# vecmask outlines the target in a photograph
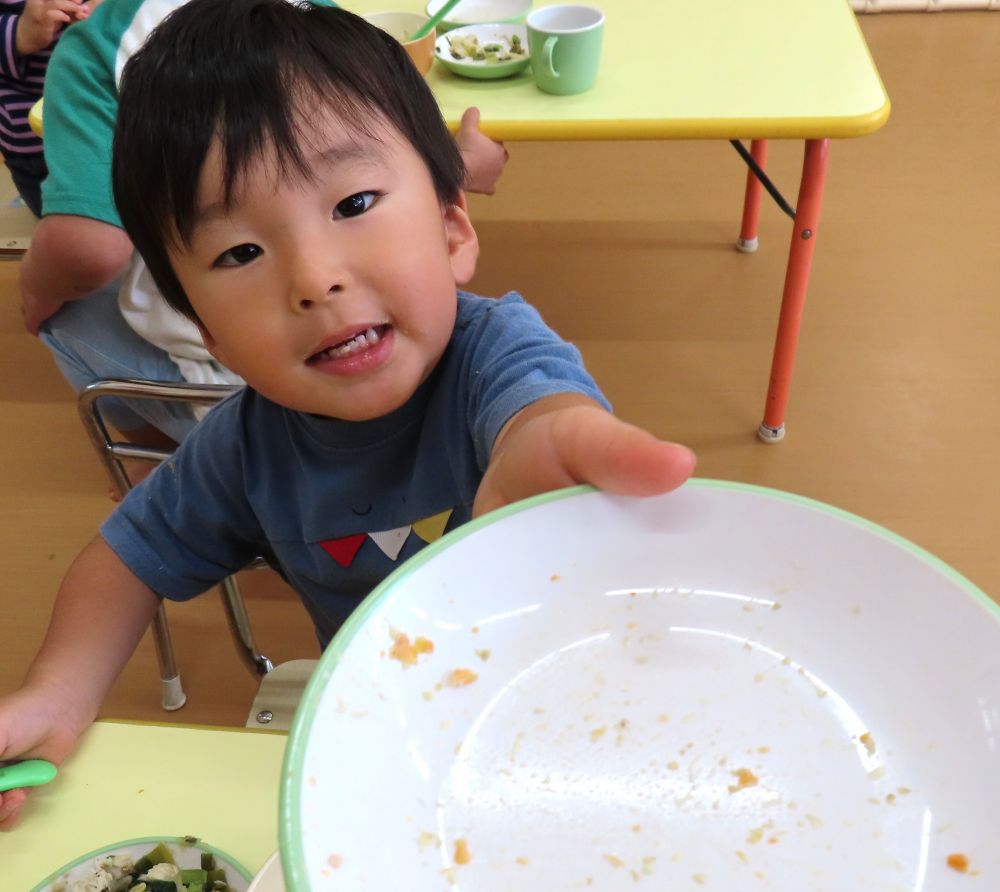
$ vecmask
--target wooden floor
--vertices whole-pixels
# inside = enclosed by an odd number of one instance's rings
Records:
[[[791,223],[772,205],[765,207],[759,254],[744,257],[733,250],[743,190],[742,162],[725,143],[513,144],[500,195],[472,203],[485,252],[474,287],[483,294],[520,289],[564,336],[576,341],[621,416],[697,450],[700,475],[763,484],[814,497],[876,521],[932,551],[996,598],[1000,596],[1000,473],[1000,270],[997,241],[1000,63],[1000,13],[869,15],[861,23],[894,105],[887,127],[873,136],[834,144],[788,420],[788,438],[780,446],[764,446],[753,436],[762,408]],[[0,485],[6,578],[0,589],[0,691],[15,686],[43,634],[54,591],[70,560],[110,509],[105,482],[75,415],[74,400],[41,344],[22,332],[14,292],[17,262],[0,263],[0,412]],[[178,657],[190,701],[174,718],[195,723],[243,724],[256,684],[234,657],[216,596],[170,609]],[[276,661],[317,654],[305,613],[268,572],[258,572],[245,582],[262,648]],[[160,719],[155,661],[147,639],[108,699],[106,716]],[[794,201],[802,147],[775,143],[768,168]]]

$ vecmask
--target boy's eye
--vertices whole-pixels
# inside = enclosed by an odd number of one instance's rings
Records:
[[[376,198],[376,192],[360,192],[345,198],[336,205],[335,212],[337,217],[347,218],[359,216],[367,211],[372,205]]]
[[[215,262],[215,266],[220,267],[232,267],[245,265],[263,254],[263,249],[254,244],[246,243],[248,244],[242,244],[228,250],[219,256]]]

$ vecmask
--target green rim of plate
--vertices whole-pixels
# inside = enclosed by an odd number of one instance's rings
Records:
[[[150,836],[125,840],[96,849],[69,862],[51,874],[29,891],[32,892],[41,892],[67,872],[85,862],[133,845],[148,845],[152,848],[161,842],[187,848],[194,848],[211,854],[225,860],[226,864],[238,872],[246,881],[251,882],[254,877],[244,866],[225,851],[204,842],[199,838],[166,836],[160,837]]]
[[[541,505],[597,492],[596,487],[581,485],[553,491],[516,502],[469,522],[445,535],[416,554],[394,571],[365,598],[332,639],[306,687],[292,724],[283,762],[279,809],[279,832],[282,867],[291,892],[307,892],[310,888],[306,871],[302,831],[299,821],[301,777],[309,731],[326,685],[346,649],[363,627],[372,613],[421,567],[441,552],[485,527]],[[918,545],[882,526],[850,512],[811,498],[755,484],[703,478],[690,478],[683,486],[741,491],[797,504],[834,517],[866,530],[912,554],[956,584],[988,611],[994,620],[1000,623],[1000,606],[981,589],[952,567]]]

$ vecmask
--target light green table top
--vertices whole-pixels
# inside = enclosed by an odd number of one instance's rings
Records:
[[[552,96],[538,91],[529,72],[508,80],[478,81],[455,76],[435,62],[427,78],[448,121],[454,125],[466,107],[477,104],[483,112],[482,130],[499,139],[836,138],[864,135],[878,129],[888,118],[890,103],[848,0],[593,0],[606,16],[602,63],[596,86],[578,96]],[[360,13],[391,9],[423,12],[423,0],[342,0],[343,6]],[[536,0],[535,7],[549,5],[552,0]]]
[[[24,892],[74,858],[111,843],[146,836],[197,836],[224,851],[255,873],[278,845],[278,800],[282,759],[287,739],[284,734],[165,725],[98,722],[89,729],[54,781],[33,791],[17,829],[0,835],[0,889]]]

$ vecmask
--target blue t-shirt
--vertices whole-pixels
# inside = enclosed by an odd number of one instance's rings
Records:
[[[581,393],[611,408],[584,367],[578,350],[549,330],[536,310],[514,293],[497,300],[460,293],[455,331],[438,367],[404,406],[389,415],[366,422],[351,422],[288,410],[246,387],[213,409],[170,459],[131,492],[100,530],[105,540],[137,577],[163,597],[179,601],[191,598],[263,555],[302,597],[324,646],[360,601],[401,562],[444,533],[467,521],[497,434],[517,411],[547,395],[566,392]]]

